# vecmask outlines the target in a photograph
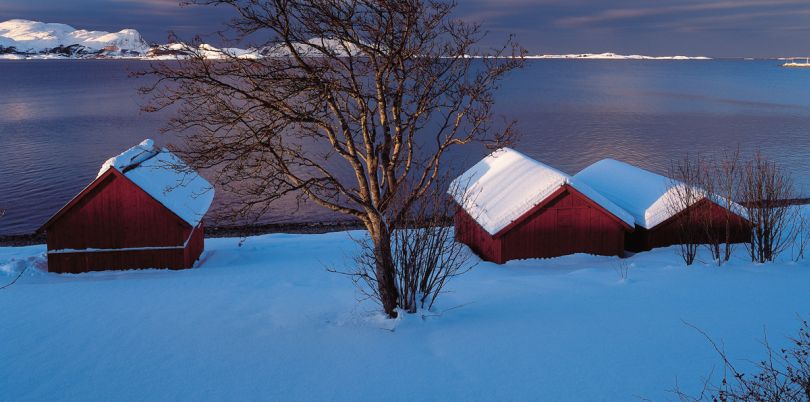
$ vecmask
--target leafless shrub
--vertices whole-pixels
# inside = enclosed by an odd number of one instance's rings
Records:
[[[736,239],[735,233],[740,229],[738,215],[742,212],[741,207],[737,204],[741,191],[742,163],[739,149],[729,152],[725,152],[715,159],[706,161],[700,186],[706,193],[710,200],[723,208],[723,216],[719,222],[711,216],[703,221],[704,232],[706,244],[714,260],[720,265],[730,259]]]
[[[684,158],[673,163],[670,169],[671,185],[669,205],[672,214],[680,216],[677,221],[680,244],[680,253],[687,265],[691,265],[695,260],[699,246],[704,244],[718,265],[730,259],[735,241],[740,241],[740,230],[751,233],[746,245],[752,260],[761,263],[772,261],[788,249],[793,249],[793,258],[802,258],[808,237],[803,235],[805,224],[797,206],[791,201],[797,197],[791,176],[776,163],[767,159],[759,152],[754,153],[750,159],[743,160],[738,151],[728,152],[713,160],[708,160],[700,156]],[[719,218],[707,208],[689,208],[701,201],[715,203],[723,209],[723,215]],[[740,215],[749,220],[745,227],[741,228]]]
[[[698,241],[703,243],[710,254],[713,261],[720,265],[724,262],[724,249],[723,245],[725,237],[725,232],[719,227],[720,225],[710,216],[701,216],[698,223],[702,228],[701,239]],[[698,183],[694,183],[703,191],[703,197],[708,197],[713,202],[723,202],[715,195],[720,187],[726,184],[725,177],[721,177],[720,161],[715,162],[707,160],[702,161],[701,175],[698,179]]]
[[[614,265],[614,269],[619,276],[621,281],[626,281],[629,277],[629,272],[633,265],[629,263],[626,259],[621,259]]]
[[[712,384],[708,378],[698,396],[692,396],[677,387],[672,391],[681,402],[709,401],[732,402],[810,402],[810,328],[807,321],[803,321],[797,337],[790,339],[790,346],[775,351],[765,338],[763,342],[767,357],[755,364],[757,372],[749,375],[739,370],[730,360],[724,349],[708,336],[706,332],[690,324],[705,337],[722,359],[724,371],[720,384]]]
[[[687,265],[692,265],[696,259],[698,250],[705,233],[702,224],[701,219],[696,210],[691,207],[705,197],[705,192],[702,188],[706,177],[706,165],[704,159],[700,156],[693,158],[688,155],[682,159],[674,161],[669,169],[670,185],[670,190],[667,196],[667,206],[671,215],[678,216],[677,223],[677,231],[679,239],[679,253]]]
[[[742,171],[741,186],[741,200],[752,226],[751,239],[747,246],[752,261],[762,263],[773,261],[781,254],[789,248],[793,246],[801,229],[801,216],[799,208],[789,201],[797,197],[791,175],[776,163],[763,156],[760,152],[756,152],[750,161],[745,164]]]
[[[399,292],[398,307],[409,313],[416,313],[418,309],[431,309],[438,297],[444,290],[450,280],[469,271],[473,266],[468,249],[454,240],[454,231],[450,217],[455,205],[444,192],[437,188],[417,203],[407,219],[391,232],[391,246],[396,282]],[[355,259],[355,270],[348,273],[363,294],[372,299],[380,301],[374,270],[376,266],[373,244],[369,238],[357,239],[361,251]]]

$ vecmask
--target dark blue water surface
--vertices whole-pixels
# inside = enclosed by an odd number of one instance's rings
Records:
[[[498,112],[508,119],[517,119],[522,140],[515,146],[531,156],[571,173],[605,156],[620,159],[664,173],[673,159],[689,152],[711,153],[741,147],[744,151],[759,148],[793,171],[798,186],[810,190],[810,69],[784,69],[775,61],[718,60],[714,61],[616,61],[540,60],[528,62],[525,68],[509,77],[498,92]],[[119,61],[42,61],[0,61],[0,208],[6,208],[6,216],[0,220],[0,235],[32,232],[94,178],[102,161],[150,136],[166,144],[173,139],[157,132],[168,116],[140,113],[140,105],[146,102],[135,90],[144,83],[129,77],[127,73],[149,67],[147,62]],[[267,222],[316,221],[335,217],[314,207],[295,209],[281,205],[265,218]],[[473,164],[482,154],[473,152],[454,162],[461,166]]]

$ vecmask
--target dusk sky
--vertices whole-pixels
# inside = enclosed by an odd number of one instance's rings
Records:
[[[657,55],[701,55],[719,57],[751,57],[802,56],[810,53],[810,0],[612,0],[459,0],[458,16],[482,22],[489,33],[488,39],[493,44],[511,33],[516,34],[519,42],[532,53],[618,52]],[[197,34],[210,34],[220,29],[230,14],[222,7],[179,6],[177,0],[1,0],[0,5],[0,21],[13,18],[66,23],[78,28],[113,31],[128,28],[138,29],[148,42],[165,42],[169,31],[174,31],[182,38],[189,38]]]

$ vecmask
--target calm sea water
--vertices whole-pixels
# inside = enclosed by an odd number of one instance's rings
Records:
[[[530,155],[570,173],[606,156],[621,159],[663,173],[673,158],[691,152],[711,153],[741,147],[744,151],[759,148],[792,170],[801,189],[810,189],[810,69],[781,69],[776,61],[584,61],[546,60],[528,62],[525,68],[509,77],[498,93],[498,112],[508,119],[517,119],[522,139],[516,147]],[[128,72],[147,68],[146,62],[114,61],[0,61],[0,207],[8,211],[0,221],[0,235],[31,233],[94,178],[102,161],[150,136],[165,144],[172,138],[158,133],[167,116],[141,113],[138,107],[146,101],[135,90],[143,83],[128,77]],[[314,207],[297,208],[281,204],[265,218],[267,222],[311,221],[335,218],[330,214]],[[459,166],[469,166],[483,155],[473,152],[454,162]]]

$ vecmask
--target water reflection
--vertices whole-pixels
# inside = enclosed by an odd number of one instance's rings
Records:
[[[715,153],[740,147],[744,150],[761,149],[792,169],[801,187],[810,185],[810,134],[810,72],[784,69],[769,61],[654,62],[545,60],[528,62],[526,68],[509,78],[498,92],[497,111],[509,119],[518,118],[522,139],[515,147],[527,154],[570,173],[608,156],[663,173],[672,159],[688,152]],[[139,113],[138,82],[128,77],[128,72],[147,67],[143,62],[69,61],[0,62],[0,74],[3,78],[0,100],[0,208],[7,208],[7,216],[0,220],[0,234],[31,232],[93,179],[103,160],[151,136],[166,144],[173,138],[156,134],[167,116]],[[334,214],[314,206],[297,204],[293,199],[275,206],[265,220],[279,222],[306,221],[335,218]],[[447,167],[459,171],[478,161],[487,151],[476,147],[450,154]],[[215,201],[215,209],[232,200],[220,192]]]
[[[33,119],[36,115],[34,106],[25,102],[20,102],[8,101],[6,102],[0,102],[0,119],[12,122],[17,122],[19,121]]]

